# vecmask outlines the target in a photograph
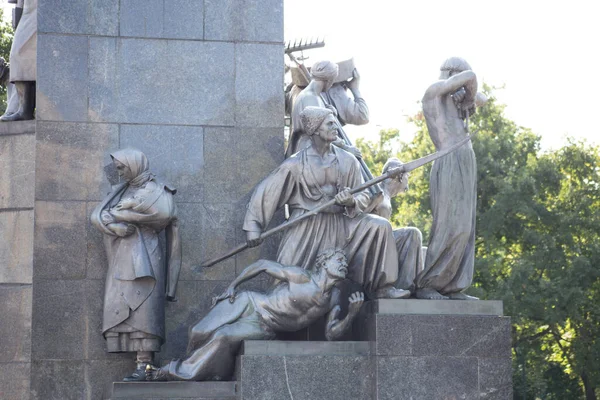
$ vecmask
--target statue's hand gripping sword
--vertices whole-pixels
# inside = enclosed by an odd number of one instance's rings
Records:
[[[400,175],[414,170],[424,165],[447,155],[471,140],[471,139],[476,132],[471,135],[466,137],[449,148],[440,151],[406,163],[396,168],[392,168],[380,176],[370,180],[350,190],[350,194],[358,193],[366,189],[387,179],[396,177]],[[335,199],[332,199],[319,206],[295,218],[264,232],[260,235],[260,239],[263,240],[279,232],[289,228],[335,204]],[[203,268],[210,267],[248,248],[248,244],[244,243],[234,248],[227,253],[216,258],[204,262],[198,267]]]

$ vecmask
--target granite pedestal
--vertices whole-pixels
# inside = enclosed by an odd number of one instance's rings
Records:
[[[378,400],[488,399],[508,400],[512,398],[511,345],[510,318],[502,316],[502,301],[438,301],[409,299],[411,300],[380,300],[368,303],[355,323],[355,331],[360,339],[369,341],[371,345],[371,366],[376,378],[372,398]]]
[[[236,365],[235,382],[114,383],[112,399],[227,399],[248,400],[436,400],[461,399],[512,400],[512,390],[510,317],[503,317],[501,301],[431,301],[411,300],[379,300],[365,303],[353,326],[353,341],[244,341]]]
[[[114,382],[112,389],[112,395],[109,400],[165,400],[169,399],[188,400],[236,400],[236,382]]]
[[[29,395],[32,345],[32,312],[33,290],[32,284],[33,266],[34,214],[35,152],[36,140],[35,121],[0,122],[0,399],[27,399]]]
[[[206,314],[212,297],[222,292],[241,269],[259,258],[274,259],[278,245],[273,241],[232,258],[212,268],[197,271],[192,267],[233,247],[244,240],[241,228],[246,204],[254,186],[284,160],[283,25],[283,0],[183,0],[81,0],[73,2],[44,0],[38,6],[36,120],[0,123],[0,334],[0,399],[39,400],[103,400],[111,391],[112,383],[132,373],[135,367],[133,354],[108,353],[102,331],[103,296],[108,264],[101,233],[89,224],[90,213],[111,189],[111,152],[132,146],[147,154],[153,174],[178,190],[175,200],[179,211],[183,261],[176,302],[166,308],[165,344],[155,358],[157,364],[184,354],[189,326]]]
[[[274,341],[246,341],[238,359],[236,375],[239,387],[238,399],[248,400],[319,399],[370,399],[375,379],[374,371],[370,364],[370,346],[368,342]]]
[[[502,303],[498,301],[431,301],[411,300],[382,300],[367,302],[354,325],[354,337],[361,341],[327,342],[276,341],[272,342],[246,341],[238,360],[237,372],[238,386],[238,399],[249,400],[311,399],[412,400],[483,399],[512,400],[510,326],[510,318],[502,316]]]

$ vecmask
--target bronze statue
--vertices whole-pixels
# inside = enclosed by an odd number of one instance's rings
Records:
[[[357,187],[363,183],[359,164],[355,157],[332,144],[337,138],[336,120],[331,110],[317,107],[307,107],[300,115],[305,135],[311,139],[311,145],[287,159],[269,176],[257,186],[250,200],[243,227],[247,234],[247,244],[251,247],[260,244],[260,235],[266,229],[276,210],[288,203],[293,219],[334,198],[336,204],[291,227],[284,233],[279,248],[277,261],[285,265],[296,265],[306,269],[313,265],[318,254],[327,248],[343,248],[347,255],[349,264],[348,278],[362,285],[369,298],[404,298],[410,295],[409,291],[394,288],[398,272],[397,262],[398,258],[390,223],[383,218],[363,212],[369,203],[370,197],[367,189],[352,195],[349,189]]]
[[[230,378],[233,372],[235,357],[243,340],[267,340],[274,339],[277,332],[293,332],[308,326],[327,314],[326,331],[326,339],[333,340],[339,338],[347,329],[358,312],[364,300],[363,293],[357,292],[350,296],[347,316],[340,320],[341,304],[340,292],[334,285],[346,277],[348,270],[345,256],[341,250],[330,249],[318,255],[313,266],[309,269],[282,265],[274,261],[260,260],[244,269],[230,285],[224,293],[213,299],[214,308],[201,320],[190,329],[188,355],[184,360],[175,360],[158,369],[148,368],[148,380],[222,380]],[[278,280],[278,284],[267,293],[248,291],[236,293],[237,286],[263,272]]]
[[[414,227],[405,227],[392,230],[395,241],[398,254],[398,279],[396,283],[396,287],[409,290],[414,291],[414,281],[416,277],[423,269],[423,262],[424,260],[422,242],[422,235],[420,230]],[[392,214],[392,206],[391,199],[407,191],[409,187],[408,180],[411,173],[407,172],[395,177],[384,180],[381,185],[382,191],[372,197],[371,202],[366,211],[380,216],[390,221]],[[404,164],[396,158],[390,158],[385,164],[383,168],[382,175],[390,170],[399,168]]]
[[[462,292],[471,285],[474,271],[477,166],[472,144],[468,143],[445,157],[434,162],[430,178],[430,191],[433,220],[424,270],[416,279],[416,297],[424,299],[477,299]],[[428,88],[422,100],[424,115],[430,136],[437,150],[442,150],[468,136],[468,117],[475,109],[477,90],[477,78],[466,61],[456,56],[445,61],[441,67],[440,79]]]
[[[305,132],[300,115],[305,108],[310,106],[328,108],[337,115],[337,111],[334,105],[329,105],[325,103],[322,96],[326,96],[327,91],[331,89],[338,74],[338,65],[329,61],[321,61],[314,64],[311,69],[312,81],[293,98],[293,102],[291,106],[291,126],[289,142],[285,152],[287,158],[310,145],[310,137]],[[353,154],[357,157],[361,157],[360,151],[356,147],[346,144],[344,140],[337,138],[333,144]],[[358,80],[353,85],[358,86]]]
[[[338,119],[343,127],[345,124],[357,125],[363,125],[369,123],[369,109],[367,104],[360,91],[360,87],[361,77],[354,63],[353,59],[337,62],[338,74],[331,87],[322,94],[327,100],[336,110]],[[297,97],[308,84],[299,68],[291,68],[292,82],[286,91],[286,114],[291,116],[292,112],[292,107]]]
[[[37,44],[37,0],[18,0],[17,4],[17,8],[23,8],[21,19],[16,21],[17,25],[10,53],[10,82],[14,83],[16,91],[18,95],[18,110],[11,114],[7,113],[0,118],[1,121],[8,121],[29,120],[34,118],[35,98],[35,82],[37,78],[37,64],[36,60]]]
[[[118,185],[96,208],[91,217],[91,221],[104,235],[104,242],[109,264],[107,274],[104,298],[103,332],[109,352],[137,352],[137,368],[125,381],[145,380],[145,367],[153,363],[153,353],[159,351],[165,337],[165,300],[174,301],[177,282],[181,265],[181,248],[178,231],[177,213],[173,197],[177,190],[158,182],[149,169],[149,162],[142,152],[132,149],[124,149],[110,154],[120,177],[126,181]],[[167,262],[159,243],[159,233],[165,229],[167,240]]]
[[[16,92],[16,89],[14,84],[10,82],[10,66],[8,62],[2,57],[0,57],[0,86],[5,86],[7,93],[7,98],[6,102],[7,106],[3,115],[7,116],[13,114],[18,111],[19,107],[18,100],[18,96]]]

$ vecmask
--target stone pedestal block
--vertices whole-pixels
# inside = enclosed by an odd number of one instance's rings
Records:
[[[0,399],[17,399],[28,400],[30,396],[30,381],[32,342],[32,322],[34,217],[35,154],[36,144],[36,121],[0,122]]]
[[[181,400],[185,399],[194,400],[236,400],[236,382],[127,382],[114,382],[112,389],[112,394],[109,400],[163,400],[174,399]]]
[[[502,303],[495,301],[464,302],[458,301],[380,300],[366,303],[354,326],[354,337],[361,341],[326,342],[312,341],[246,341],[238,359],[236,375],[238,382],[238,399],[318,399],[402,400],[488,399],[507,400],[512,399],[510,328],[510,318],[502,316]]]
[[[236,370],[239,388],[238,400],[277,400],[286,399],[305,400],[370,399],[374,382],[374,372],[369,363],[370,345],[366,342],[310,342],[288,341],[246,341],[239,357]]]
[[[512,400],[512,388],[510,318],[502,316],[502,303],[497,301],[465,302],[461,301],[387,300],[366,302],[354,325],[354,336],[361,341],[244,341],[236,363],[235,382],[211,382],[127,383],[114,383],[112,399],[209,399],[270,400],[292,399],[297,400],[437,400],[462,399]]]
[[[512,399],[510,318],[502,316],[502,303],[486,301],[432,301],[412,300],[381,300],[367,303],[355,325],[355,331],[361,340],[368,340],[371,344],[373,371],[377,377],[373,399],[379,400],[390,399],[430,400],[443,399],[498,399],[507,400]]]

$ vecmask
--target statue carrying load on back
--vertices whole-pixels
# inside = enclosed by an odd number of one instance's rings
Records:
[[[330,61],[319,61],[314,64],[310,70],[311,81],[304,80],[304,86],[294,85],[286,96],[287,107],[290,111],[291,123],[289,143],[286,152],[286,158],[310,145],[310,140],[303,132],[302,123],[300,119],[300,114],[306,107],[310,106],[330,108],[334,113],[341,125],[348,124],[363,125],[369,122],[369,109],[359,90],[360,76],[356,68],[352,68],[350,81],[339,81],[340,66]],[[343,138],[339,138],[333,144],[359,157],[361,156],[358,149],[348,143]],[[346,88],[350,90],[353,95],[349,96]],[[346,61],[353,66],[353,60]],[[302,75],[298,71],[295,75]]]
[[[338,124],[332,107],[303,105],[302,93],[297,100],[302,107],[296,118],[307,144],[291,155],[256,187],[248,204],[243,226],[247,241],[226,255],[204,263],[202,267],[209,267],[249,247],[257,247],[266,237],[283,230],[276,261],[260,260],[244,269],[222,294],[213,299],[213,309],[190,329],[187,354],[183,359],[175,360],[160,368],[148,364],[144,373],[146,380],[221,380],[230,378],[233,373],[235,358],[243,340],[273,340],[278,332],[294,332],[307,327],[326,315],[325,334],[328,340],[339,338],[349,327],[366,296],[370,299],[386,298],[397,299],[409,297],[412,290],[425,295],[430,288],[419,286],[432,270],[424,267],[421,232],[415,228],[392,229],[389,220],[392,212],[390,199],[408,189],[409,172],[432,161],[447,168],[444,162],[448,158],[450,164],[469,158],[472,151],[468,129],[454,137],[441,135],[437,153],[406,163],[393,158],[386,163],[381,177],[364,182],[358,158],[334,144],[338,138]],[[464,74],[465,82],[452,88],[456,99],[460,112],[457,116],[462,123],[472,108],[470,74]],[[236,293],[237,286],[263,272],[278,280],[266,293],[251,291]],[[346,278],[361,286],[364,293],[356,292],[349,297],[348,312],[344,318],[340,318],[342,302],[336,284]],[[290,220],[275,228],[268,229],[276,211],[289,204]],[[460,231],[464,218],[450,222],[447,232]],[[467,170],[465,179],[452,182],[466,190],[471,172]],[[383,190],[375,195],[367,188],[380,183]],[[135,198],[130,201],[121,200],[121,207],[136,206]],[[434,227],[439,214],[434,210]],[[472,198],[472,193],[465,193],[464,198]],[[450,298],[468,298],[462,294]]]

